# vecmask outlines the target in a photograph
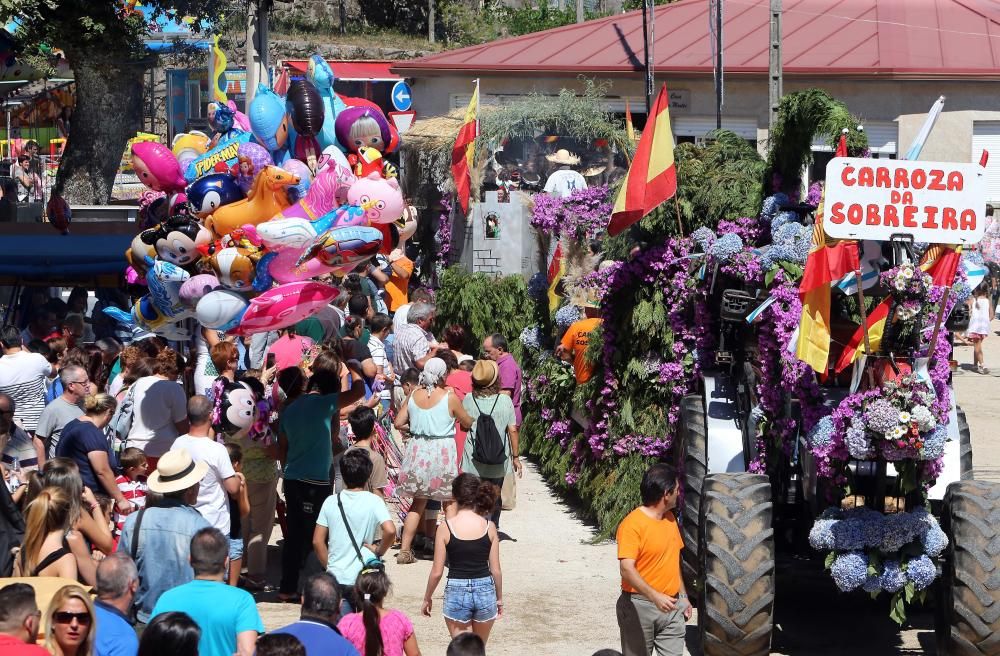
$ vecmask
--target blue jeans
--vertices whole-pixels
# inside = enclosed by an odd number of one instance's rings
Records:
[[[445,618],[462,623],[476,622],[481,623],[496,619],[498,612],[496,588],[492,576],[475,579],[447,579],[444,595],[443,607],[442,611]]]

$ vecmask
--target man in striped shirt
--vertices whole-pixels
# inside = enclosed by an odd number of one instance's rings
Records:
[[[44,356],[23,350],[20,332],[13,326],[5,326],[0,331],[0,347],[3,351],[3,357],[0,357],[0,392],[14,399],[15,407],[14,421],[29,434],[34,435],[41,414],[45,406],[46,380],[55,373],[54,367]],[[45,457],[44,451],[39,450],[38,456],[41,464]]]

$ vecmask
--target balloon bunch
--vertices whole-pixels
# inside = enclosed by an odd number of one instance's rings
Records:
[[[307,78],[291,84],[286,99],[261,85],[245,116],[226,104],[212,107],[213,138],[198,132],[177,135],[171,148],[155,142],[136,142],[131,149],[133,169],[150,191],[144,194],[141,216],[148,227],[135,237],[127,253],[131,279],[147,286],[149,292],[136,301],[130,312],[105,310],[120,321],[172,339],[187,339],[191,317],[207,328],[242,335],[280,329],[315,314],[338,294],[336,289],[314,279],[329,273],[342,275],[379,254],[389,253],[416,228],[391,166],[381,156],[397,147],[400,138],[377,106],[361,99],[343,98],[332,92],[333,74],[326,62],[314,55]]]

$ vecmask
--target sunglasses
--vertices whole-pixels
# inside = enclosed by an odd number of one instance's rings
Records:
[[[89,625],[91,621],[90,613],[86,612],[75,613],[71,612],[60,611],[53,614],[53,618],[55,622],[62,624],[70,624],[75,618],[79,624]]]

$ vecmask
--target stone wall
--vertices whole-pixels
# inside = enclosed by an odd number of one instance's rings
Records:
[[[341,22],[340,15],[341,0],[275,0],[273,10],[273,19],[275,24],[287,26],[320,30],[339,30]],[[360,17],[360,8],[357,0],[343,0],[348,25]]]

